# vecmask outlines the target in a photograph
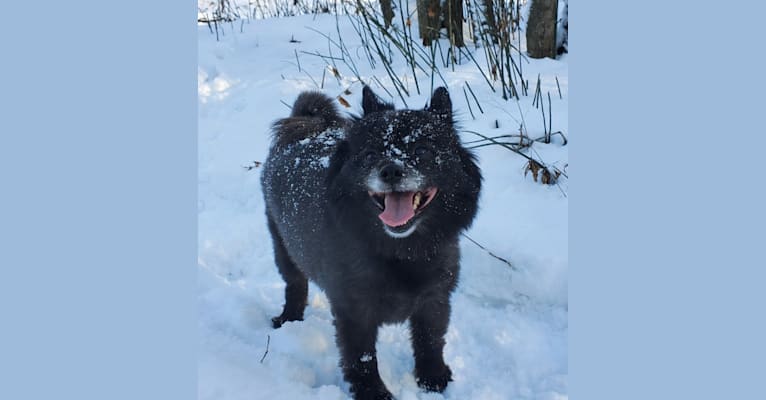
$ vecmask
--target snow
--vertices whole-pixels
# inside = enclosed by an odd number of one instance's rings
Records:
[[[272,329],[270,318],[281,313],[284,284],[274,264],[259,180],[260,168],[242,168],[265,159],[270,145],[270,124],[291,112],[281,101],[290,105],[302,90],[316,90],[327,63],[301,52],[327,51],[327,39],[306,27],[334,36],[337,20],[331,15],[306,16],[253,20],[243,26],[223,24],[219,42],[204,24],[199,27],[199,121],[198,395],[200,399],[346,399],[350,396],[338,365],[339,356],[328,301],[320,289],[311,283],[304,321],[287,323],[278,330]],[[497,145],[475,149],[485,178],[479,214],[468,236],[512,263],[513,269],[467,240],[461,240],[462,267],[459,285],[453,296],[451,323],[446,337],[445,358],[455,377],[442,395],[419,390],[412,373],[414,362],[406,324],[382,327],[377,344],[379,369],[386,386],[399,399],[568,399],[567,368],[567,321],[568,228],[567,181],[563,177],[558,185],[542,185],[523,173],[527,160]],[[467,130],[490,135],[517,134],[521,124],[533,139],[543,135],[541,111],[532,106],[532,95],[508,102],[492,91],[470,61],[454,69],[443,68],[464,142],[478,139]],[[568,92],[566,54],[559,60],[531,60],[522,67],[532,90],[539,73],[543,94],[551,93],[554,131],[562,131],[569,139],[567,106]],[[361,114],[361,86],[339,62],[340,79],[327,75],[323,91],[333,98],[341,94],[353,107],[341,109]],[[552,144],[535,143],[527,154],[562,169],[568,162],[568,149],[555,136]],[[356,64],[362,77],[375,76],[390,84],[380,64],[373,71],[359,49]],[[359,48],[359,39],[345,18],[339,18],[340,31],[353,55]],[[471,119],[462,90],[467,81],[484,107],[483,115],[473,103],[476,120]],[[406,99],[412,108],[425,104],[428,98],[427,79],[420,76],[422,92]],[[376,94],[402,108],[401,98],[387,98],[384,90],[373,84]],[[327,168],[328,158],[295,161]],[[402,76],[412,72],[401,63],[393,65]],[[340,133],[327,132],[329,142]],[[560,85],[563,99],[559,99],[556,77]],[[296,66],[296,51],[299,55],[301,71]]]

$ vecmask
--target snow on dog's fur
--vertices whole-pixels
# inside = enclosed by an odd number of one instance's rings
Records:
[[[276,329],[285,322],[302,319],[307,297],[307,279],[314,281],[326,292],[335,321],[337,343],[341,354],[340,365],[356,399],[392,399],[378,373],[375,346],[378,327],[385,323],[410,321],[415,361],[415,376],[419,385],[428,390],[443,391],[451,379],[451,371],[443,359],[444,336],[449,322],[451,292],[455,289],[459,273],[458,233],[469,227],[475,217],[482,176],[473,155],[461,145],[454,128],[450,98],[446,88],[437,88],[426,110],[395,110],[366,87],[363,91],[363,117],[343,118],[336,109],[333,100],[319,92],[304,92],[295,102],[291,116],[275,122],[273,143],[262,176],[268,225],[273,240],[276,263],[286,283],[284,311],[272,320]]]

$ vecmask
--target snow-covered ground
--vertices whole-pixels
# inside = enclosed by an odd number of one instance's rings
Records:
[[[271,244],[265,221],[259,168],[244,169],[267,157],[271,122],[290,113],[287,107],[302,90],[316,89],[327,63],[300,51],[327,53],[328,40],[307,27],[336,36],[335,16],[307,16],[260,20],[227,26],[219,42],[206,26],[199,26],[199,247],[198,394],[200,399],[349,399],[348,386],[342,379],[328,301],[318,288],[311,284],[305,321],[285,324],[281,329],[272,330],[270,318],[281,312],[284,284],[274,264]],[[468,235],[514,265],[513,269],[467,240],[462,240],[462,268],[459,286],[452,299],[453,307],[444,358],[453,370],[454,380],[442,395],[419,390],[411,373],[414,365],[406,324],[383,327],[377,345],[380,372],[385,384],[398,399],[568,399],[567,370],[567,315],[568,231],[567,180],[562,178],[559,185],[540,185],[524,174],[525,159],[496,145],[475,149],[485,178],[479,215]],[[471,62],[467,60],[461,67],[443,70],[461,128],[489,135],[516,134],[523,120],[531,137],[541,136],[544,128],[539,109],[532,107],[532,96],[508,102],[492,91]],[[532,87],[540,73],[543,93],[551,92],[554,131],[560,130],[571,140],[567,126],[568,77],[566,56],[558,60],[529,60],[523,67]],[[323,91],[332,96],[343,94],[354,112],[360,112],[361,83],[339,62],[340,81],[327,72]],[[382,65],[372,70],[359,46],[359,39],[345,18],[340,18],[340,31],[364,77],[376,76],[387,83]],[[551,144],[536,143],[528,154],[563,169],[568,161],[568,148],[557,139]],[[463,91],[466,80],[480,99],[484,115],[472,104],[476,120],[469,113]],[[422,94],[406,99],[410,107],[422,107],[429,96],[427,80],[421,76]],[[371,85],[378,94],[402,107],[401,99],[388,97],[378,85]],[[403,77],[410,70],[401,62],[394,65]],[[465,142],[478,139],[470,133],[461,133]],[[557,77],[563,98],[558,98]]]

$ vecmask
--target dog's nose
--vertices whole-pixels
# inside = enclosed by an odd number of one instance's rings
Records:
[[[396,183],[401,180],[404,175],[403,167],[395,163],[389,163],[381,168],[379,174],[380,177],[383,182],[390,184]]]

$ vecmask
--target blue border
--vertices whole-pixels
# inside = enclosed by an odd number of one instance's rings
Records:
[[[763,40],[757,33],[764,7],[753,4],[713,4],[687,1],[657,4],[577,3],[570,8],[570,131],[572,136],[570,159],[570,392],[572,399],[743,399],[761,396],[766,332],[763,307],[766,302],[763,244],[764,212],[763,166],[764,136],[762,119],[764,90]]]
[[[2,141],[0,148],[0,236],[2,275],[0,279],[0,382],[0,399],[190,399],[196,396],[196,106],[196,5],[189,1],[135,1],[111,4],[88,1],[46,4],[18,2],[4,4],[3,40]]]

